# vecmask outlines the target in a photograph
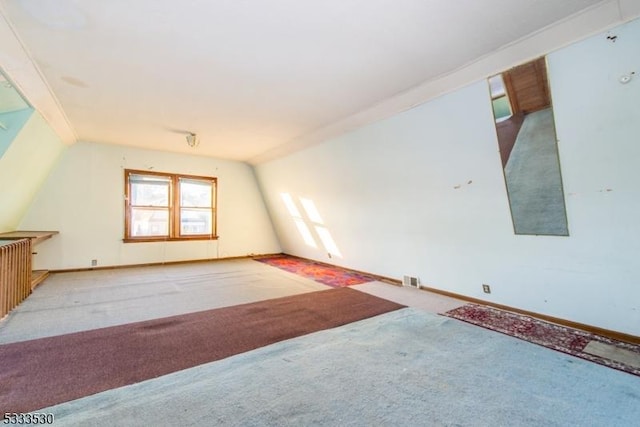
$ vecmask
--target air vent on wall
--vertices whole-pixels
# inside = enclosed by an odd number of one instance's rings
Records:
[[[417,277],[409,276],[405,275],[402,282],[403,286],[407,286],[414,287],[419,289],[420,287],[419,280]]]

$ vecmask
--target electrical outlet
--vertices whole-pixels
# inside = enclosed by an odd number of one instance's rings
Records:
[[[482,286],[484,294],[485,293],[490,294],[491,292],[490,286],[487,284],[483,284]]]
[[[92,259],[91,262],[91,266],[93,267],[97,266],[98,262],[97,263],[97,259]]]

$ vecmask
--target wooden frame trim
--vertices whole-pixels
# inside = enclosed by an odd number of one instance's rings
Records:
[[[272,254],[248,255],[217,258],[211,258],[187,260],[146,263],[121,265],[101,266],[82,268],[75,268],[50,270],[50,273],[65,273],[82,272],[98,270],[113,270],[144,267],[161,266],[172,265],[191,264],[220,261],[224,261],[242,259],[251,259],[259,257],[266,257],[279,255],[280,254]]]
[[[124,191],[125,213],[124,236],[122,240],[125,243],[143,243],[156,242],[179,241],[216,240],[220,237],[217,234],[217,205],[218,183],[217,177],[171,173],[130,169],[124,169]],[[131,174],[156,176],[161,177],[168,178],[170,183],[169,188],[168,212],[169,220],[169,232],[168,236],[147,236],[135,237],[130,235],[131,216],[130,193],[130,186],[129,177]],[[207,181],[212,183],[211,187],[211,199],[212,205],[210,210],[212,218],[211,230],[211,234],[181,235],[180,224],[180,214],[181,208],[179,187],[181,178],[197,181]]]
[[[431,287],[421,285],[420,290],[422,290],[472,303],[489,306],[503,310],[525,315],[541,320],[599,335],[620,341],[636,344],[640,344],[640,337],[633,335],[589,325],[508,306]],[[84,268],[51,270],[51,273],[61,273],[130,268],[153,266],[185,264],[219,261],[238,259],[251,259],[263,257],[269,257],[281,255],[287,255],[330,266],[335,267],[343,268],[350,271],[363,274],[374,277],[380,281],[396,286],[402,286],[402,281],[362,271],[347,268],[311,259],[288,254],[282,253],[275,253],[218,258],[151,263]]]
[[[493,307],[502,310],[524,315],[552,323],[610,338],[615,340],[622,341],[634,344],[640,344],[640,336],[633,335],[589,325],[539,313],[520,309],[488,301],[430,287],[421,286],[421,289],[438,294],[481,305]]]
[[[220,236],[208,235],[197,235],[199,236],[188,237],[184,237],[168,238],[164,237],[156,238],[151,237],[137,238],[123,238],[122,241],[124,243],[139,243],[162,242],[174,242],[178,241],[182,242],[189,241],[195,241],[218,240]]]
[[[430,287],[421,285],[419,289],[464,301],[481,305],[489,306],[511,312],[521,314],[541,320],[580,330],[609,338],[634,344],[640,344],[640,336],[633,335],[581,323],[512,307],[488,301]],[[318,263],[340,268],[374,277],[383,282],[402,287],[402,281],[361,271],[355,270],[310,259],[293,255],[282,253],[282,255],[288,255]]]

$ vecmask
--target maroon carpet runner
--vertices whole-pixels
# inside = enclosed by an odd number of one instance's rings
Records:
[[[0,345],[0,413],[32,411],[111,389],[135,383],[224,358],[284,340],[339,326],[402,308],[404,306],[349,288],[337,288],[253,303],[69,334],[15,343]]]

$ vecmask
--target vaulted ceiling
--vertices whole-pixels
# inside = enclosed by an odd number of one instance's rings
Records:
[[[602,2],[598,0],[321,0],[0,0],[1,12],[59,105],[78,140],[119,144],[250,161],[294,141],[302,141],[364,110],[460,68],[537,31]],[[195,151],[186,145],[185,134],[195,131],[202,141]]]

